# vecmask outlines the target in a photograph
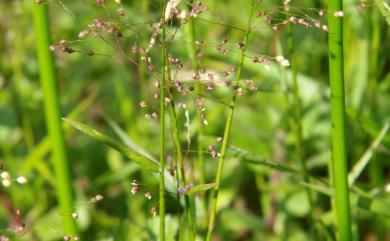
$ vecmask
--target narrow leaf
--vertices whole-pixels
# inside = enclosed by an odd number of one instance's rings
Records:
[[[233,146],[229,147],[229,153],[230,153],[235,157],[240,158],[246,161],[250,164],[257,165],[263,165],[282,172],[286,172],[298,174],[305,174],[300,171],[283,164],[276,162],[267,160],[260,157],[245,150],[241,149],[237,147]]]
[[[107,145],[113,148],[121,153],[131,160],[137,163],[145,169],[155,172],[159,172],[159,164],[153,160],[150,159],[143,155],[132,150],[128,147],[103,134],[96,130],[84,124],[69,119],[63,118],[63,120],[82,132]]]
[[[388,3],[384,1],[382,1],[377,4],[378,8],[379,6],[380,11],[388,24],[390,27],[390,7]]]
[[[105,117],[105,120],[125,145],[137,152],[152,160],[156,162],[158,162],[152,155],[145,150],[130,139],[130,138],[121,127],[117,124],[111,119],[109,117]]]
[[[389,122],[387,122],[383,127],[377,137],[354,166],[348,177],[349,183],[350,187],[360,175],[371,159],[374,153],[385,136],[389,128]]]
[[[211,183],[207,184],[202,184],[194,186],[185,193],[189,195],[195,194],[200,192],[204,192],[215,187],[217,185],[214,183]]]
[[[380,199],[371,197],[367,194],[367,195],[358,194],[353,192],[350,192],[351,201],[351,206],[355,206],[374,213],[381,214],[386,216],[390,216],[390,214],[388,210],[390,210],[390,203]],[[320,193],[333,197],[334,195],[334,191],[333,189],[328,187],[329,186],[322,185],[303,183],[303,185],[308,187]]]

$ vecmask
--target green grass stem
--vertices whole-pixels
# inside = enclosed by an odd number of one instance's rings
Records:
[[[165,179],[164,175],[165,163],[165,101],[166,73],[165,73],[167,49],[166,42],[166,32],[165,11],[168,1],[164,0],[162,7],[162,36],[161,43],[162,47],[161,52],[161,64],[162,62],[161,71],[160,94],[160,172],[159,195],[159,207],[160,229],[160,240],[165,241]]]
[[[56,178],[57,196],[61,212],[65,214],[71,214],[75,205],[74,204],[69,164],[67,158],[64,136],[61,124],[60,102],[59,98],[58,87],[56,80],[56,74],[53,56],[49,50],[50,42],[50,35],[48,13],[46,4],[38,4],[32,1],[33,21],[34,23],[39,65],[40,77],[44,101],[46,119],[52,150],[52,160]],[[74,220],[71,215],[62,215],[64,231],[67,235],[75,235],[78,231]]]
[[[227,116],[224,134],[222,143],[219,163],[215,180],[216,185],[213,193],[211,197],[210,212],[208,228],[206,239],[206,241],[210,241],[212,236],[215,224],[215,220],[217,209],[218,196],[222,177],[223,168],[229,141],[230,132],[232,124],[237,95],[234,91],[233,94],[229,110]],[[238,67],[235,82],[234,80],[234,85],[238,85],[240,81],[241,76],[241,72],[244,62],[246,49],[248,42],[249,35],[251,31],[252,17],[253,19],[255,5],[254,7],[255,0],[252,0],[251,11],[247,26],[247,30],[244,39],[244,45],[241,51],[240,61]]]
[[[346,134],[345,111],[344,75],[343,36],[343,18],[334,16],[335,12],[343,10],[343,0],[331,0],[328,4],[328,17],[329,31],[328,35],[329,53],[329,71],[331,94],[331,111],[332,133],[332,141],[333,179],[333,183],[335,191],[335,207],[338,241],[348,241],[352,240],[350,209],[350,203],[348,181],[348,168],[347,157]]]

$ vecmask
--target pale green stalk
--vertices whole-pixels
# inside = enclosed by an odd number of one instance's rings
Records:
[[[46,4],[38,4],[32,1],[33,7],[32,7],[37,47],[37,52],[39,63],[40,78],[41,82],[44,101],[46,119],[50,140],[52,147],[52,159],[56,178],[57,196],[61,212],[61,213],[70,215],[62,215],[63,227],[65,234],[74,236],[77,232],[77,228],[74,220],[70,214],[71,214],[75,205],[74,204],[72,189],[72,185],[63,132],[61,125],[60,103],[53,56],[49,50],[50,42],[49,22]]]
[[[208,228],[207,236],[206,237],[206,241],[210,241],[211,239],[214,228],[216,214],[217,208],[218,197],[222,176],[223,168],[227,150],[234,112],[237,95],[236,91],[234,91],[230,106],[229,113],[228,111],[227,117],[221,150],[219,163],[215,180],[216,187],[215,185],[214,191],[211,197],[210,212]],[[244,39],[244,45],[241,51],[240,61],[238,67],[235,82],[234,80],[234,85],[238,86],[240,81],[242,68],[244,63],[246,49],[247,47],[249,35],[251,31],[251,25],[255,7],[254,5],[255,1],[252,0],[251,11],[247,26],[247,30]]]
[[[159,197],[159,205],[160,227],[160,240],[165,241],[165,179],[164,175],[165,159],[165,99],[166,73],[165,73],[167,49],[166,44],[166,34],[165,11],[167,3],[168,1],[164,0],[162,8],[162,24],[163,22],[161,44],[162,49],[161,54],[161,60],[162,64],[161,69],[160,97],[160,174]]]

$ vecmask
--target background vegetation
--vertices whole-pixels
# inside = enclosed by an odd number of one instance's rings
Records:
[[[390,9],[387,1],[364,2],[345,0],[343,11],[335,1],[254,1],[246,0],[224,1],[157,1],[153,0],[131,1],[60,1],[2,0],[0,4],[0,176],[0,240],[213,240],[346,240],[390,240],[390,136],[388,132],[390,111]],[[346,153],[336,154],[332,162],[332,123],[339,128],[337,114],[344,115],[343,102],[334,103],[341,93],[345,93],[345,120],[340,127],[346,134],[345,142],[333,136],[333,150],[346,145]],[[330,41],[344,39],[344,56],[335,55],[328,49],[328,36]],[[345,29],[339,33],[332,31],[342,21]],[[337,85],[330,88],[330,75]],[[169,6],[175,6],[179,12],[169,11]],[[329,75],[329,62],[333,66],[333,74]],[[339,161],[346,154],[347,165]],[[45,6],[50,12],[45,22]],[[345,90],[339,80],[344,78]]]

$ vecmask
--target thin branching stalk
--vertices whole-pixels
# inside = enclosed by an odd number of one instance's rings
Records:
[[[211,197],[210,212],[208,228],[206,239],[206,241],[210,241],[213,233],[217,208],[218,197],[222,176],[223,168],[229,141],[230,132],[232,124],[237,95],[238,94],[234,91],[230,106],[229,113],[228,111],[227,117],[221,150],[219,163],[215,180],[215,185],[214,192]],[[240,60],[237,71],[236,78],[234,82],[234,85],[238,86],[240,81],[242,68],[244,63],[246,49],[248,42],[249,35],[251,31],[252,18],[254,13],[255,5],[254,6],[255,1],[252,0],[251,11],[247,26],[247,30],[244,39],[244,45],[241,50]]]
[[[161,60],[162,64],[161,69],[160,97],[160,169],[159,202],[159,206],[160,228],[160,240],[165,241],[165,180],[164,176],[165,158],[165,85],[166,75],[165,71],[167,50],[166,43],[166,35],[165,12],[167,2],[168,1],[164,0],[162,7],[162,36],[161,43],[162,47],[161,56]]]
[[[170,105],[169,109],[171,120],[171,125],[172,133],[176,150],[177,160],[177,179],[179,187],[185,187],[186,183],[185,173],[184,166],[184,162],[180,140],[179,127],[177,117],[175,104],[174,99],[171,92],[169,91],[170,87],[166,89],[168,89],[168,94],[170,101]],[[196,229],[193,217],[193,212],[190,197],[187,195],[184,196],[185,206],[185,212],[188,224],[188,229],[190,233],[190,241],[195,240]],[[171,71],[171,66],[168,60],[167,63],[167,76],[170,86],[172,86]],[[180,193],[178,197],[180,200]],[[165,57],[168,58],[168,56]]]
[[[65,143],[61,122],[60,106],[58,88],[56,81],[56,76],[53,56],[49,50],[50,40],[50,35],[47,8],[46,4],[38,4],[33,1],[33,17],[36,36],[37,52],[39,63],[40,77],[44,99],[45,112],[49,135],[52,147],[52,159],[55,171],[57,192],[58,200],[61,211],[61,213],[70,214],[75,206],[74,203],[72,191],[72,185],[70,175],[69,164],[67,158]],[[75,235],[77,232],[77,228],[74,220],[71,215],[62,215],[64,231],[67,235]]]
[[[190,42],[188,46],[190,58],[192,59],[192,69],[196,74],[199,70],[199,66],[198,49],[196,43],[196,25],[195,18],[190,18],[187,26],[186,33],[188,36]],[[202,129],[203,123],[200,117],[201,113],[202,112],[198,111],[199,125],[197,136],[197,161],[199,173],[199,179],[200,183],[206,183],[205,167],[204,160],[204,155],[203,150],[204,150],[202,138],[203,133]],[[206,195],[204,193],[202,196],[202,203],[203,213],[207,213]],[[195,81],[196,92],[197,96],[202,94],[201,85],[199,81]],[[206,216],[205,222],[207,222],[207,214]],[[193,1],[190,2],[193,3]]]
[[[343,10],[343,0],[331,0],[328,5],[329,43],[329,72],[331,92],[331,108],[332,130],[332,150],[333,170],[334,180],[336,217],[339,241],[348,241],[352,240],[349,191],[348,182],[347,154],[346,139],[345,106],[344,79],[343,52],[343,18],[335,17],[334,13]]]

